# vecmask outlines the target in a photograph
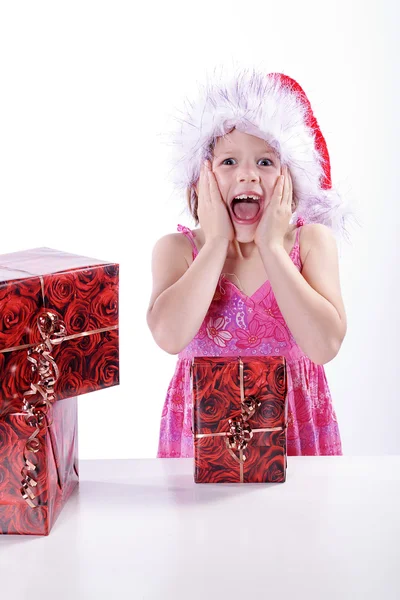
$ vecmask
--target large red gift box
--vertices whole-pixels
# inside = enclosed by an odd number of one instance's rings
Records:
[[[77,397],[83,394],[119,384],[118,291],[120,265],[47,248],[38,248],[0,256],[0,534],[19,534],[48,535],[63,506],[78,483]]]
[[[193,408],[194,464],[194,479],[196,483],[241,483],[282,482],[286,481],[287,455],[287,369],[285,356],[243,356],[213,357],[200,356],[192,358],[190,373]]]

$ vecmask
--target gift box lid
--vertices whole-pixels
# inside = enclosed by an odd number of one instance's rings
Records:
[[[39,312],[50,309],[66,322],[67,335],[118,325],[118,286],[119,264],[43,247],[0,255],[0,352],[12,347],[35,343],[42,340],[36,323]]]
[[[50,353],[59,366],[60,373],[56,388],[58,398],[78,395],[100,388],[118,384],[118,300],[119,264],[42,247],[0,255],[0,415],[13,410],[18,406],[19,395],[30,386],[30,364],[27,354],[35,350],[38,344],[51,344]],[[57,334],[42,334],[52,321]]]

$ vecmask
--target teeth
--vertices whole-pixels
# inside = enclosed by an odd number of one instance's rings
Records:
[[[259,201],[260,201],[260,198],[258,196],[252,195],[239,195],[241,196],[237,196],[232,200],[240,200],[244,199],[244,200],[249,198],[252,199]]]

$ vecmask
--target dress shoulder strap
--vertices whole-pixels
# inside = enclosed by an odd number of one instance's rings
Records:
[[[177,228],[178,232],[182,233],[188,238],[192,245],[193,249],[193,259],[197,256],[198,252],[198,250],[194,240],[194,236],[191,230],[185,226],[178,223]]]
[[[303,226],[305,222],[303,218],[299,217],[297,220],[296,225],[296,232],[295,243],[290,254],[294,263],[301,269],[302,265],[300,253],[300,248],[299,235],[301,226]]]
[[[295,245],[298,246],[299,246],[299,234],[300,228],[303,224],[304,226],[304,220],[302,217],[298,217],[296,225],[297,225],[296,234],[296,238]]]

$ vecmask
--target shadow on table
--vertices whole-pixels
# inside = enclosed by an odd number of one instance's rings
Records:
[[[217,503],[233,496],[240,496],[258,493],[266,494],[273,493],[283,483],[241,483],[195,484],[191,475],[177,475],[169,477],[163,486],[150,480],[146,483],[117,482],[81,481],[78,488],[71,498],[70,502],[76,502],[82,499],[108,505],[137,505],[142,508],[148,506],[161,506],[173,504],[181,506]]]

